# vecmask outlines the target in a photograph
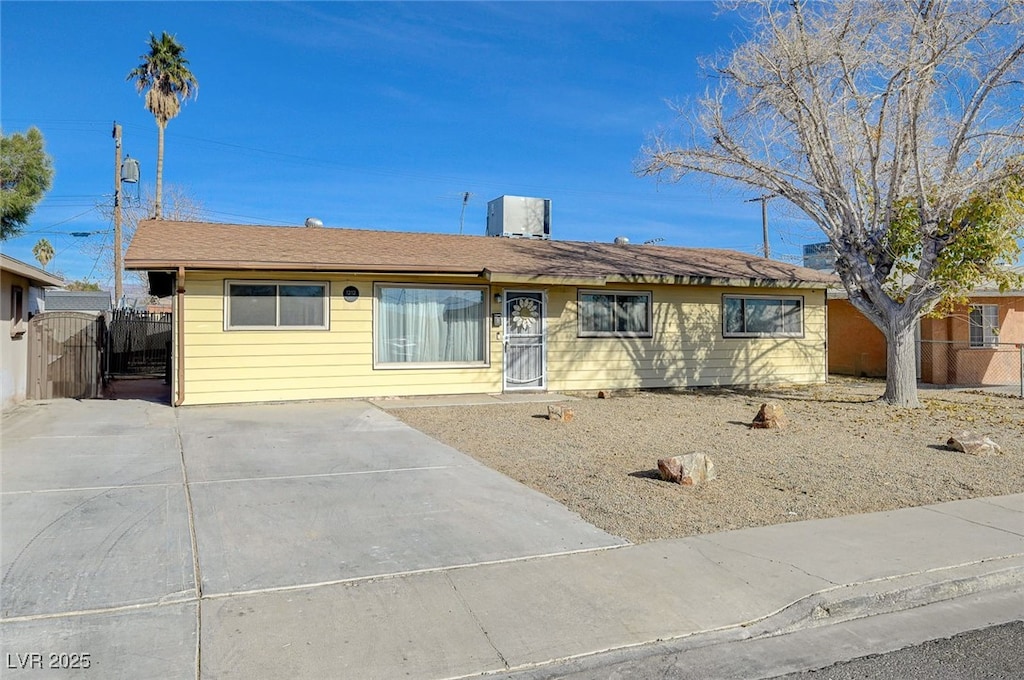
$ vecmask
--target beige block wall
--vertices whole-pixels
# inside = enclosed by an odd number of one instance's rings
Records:
[[[11,291],[14,286],[21,286],[23,293],[23,314],[27,321],[29,302],[29,280],[7,271],[0,271],[0,408],[5,409],[25,400],[27,391],[28,347],[28,333],[11,337]]]
[[[502,392],[502,330],[489,327],[490,366],[459,368],[373,369],[372,324],[374,282],[410,282],[410,278],[340,276],[295,272],[285,275],[189,272],[186,277],[185,330],[185,405],[264,401]],[[723,294],[772,294],[771,290],[660,286],[625,286],[613,290],[645,290],[654,292],[654,338],[577,338],[577,289],[571,286],[535,288],[548,291],[547,335],[548,389],[557,391],[670,386],[823,382],[825,378],[825,315],[823,291],[777,291],[786,295],[802,295],[805,302],[805,337],[797,339],[722,339],[721,302]],[[225,279],[329,281],[330,285],[330,329],[302,331],[224,331],[224,283]],[[435,278],[419,279],[417,283],[481,285],[480,280]],[[355,303],[343,300],[343,289],[352,284],[361,292]],[[489,300],[505,287],[493,286],[486,293]],[[491,302],[491,312],[500,312],[502,307]],[[526,286],[508,286],[516,290],[530,289]]]

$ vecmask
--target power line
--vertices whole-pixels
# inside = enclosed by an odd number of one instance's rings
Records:
[[[559,188],[534,184],[526,184],[513,181],[491,181],[437,174],[428,174],[370,168],[317,158],[212,139],[168,132],[166,137],[170,140],[179,140],[217,147],[237,152],[246,152],[307,166],[340,168],[378,176],[467,185],[478,187],[493,187],[502,191],[512,185],[518,189],[535,191],[545,194],[612,197],[624,197],[633,199],[675,202],[698,200],[712,202],[732,202],[734,197],[690,193],[686,194],[671,194],[659,191],[652,194],[635,192]],[[106,131],[109,126],[109,121],[81,121],[56,119],[31,121],[37,125],[85,125],[87,128],[64,128],[74,131],[78,129],[85,131]],[[127,122],[122,126],[135,130],[149,130],[151,126]],[[28,119],[10,119],[15,122]]]
[[[260,223],[265,223],[270,222],[272,223],[291,226],[296,224],[293,221],[277,220],[264,217],[259,217],[239,214],[208,209],[202,209],[200,212],[204,214],[215,215],[220,215],[247,219],[256,220]]]
[[[84,216],[97,209],[94,206],[88,210],[45,227],[38,229],[29,230],[22,232],[22,235],[41,233],[60,233],[58,232],[47,232],[46,230],[51,229],[54,227],[61,225]]]

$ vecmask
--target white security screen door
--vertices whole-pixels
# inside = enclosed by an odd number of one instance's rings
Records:
[[[504,307],[504,390],[539,389],[546,389],[545,342],[545,296],[543,292],[525,291],[506,291]]]

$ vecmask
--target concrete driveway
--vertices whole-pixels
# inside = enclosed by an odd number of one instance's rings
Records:
[[[407,426],[365,402],[331,402],[174,409],[140,400],[78,402],[66,400],[26,404],[3,416],[2,477],[0,624],[3,677],[67,677],[67,666],[88,667],[92,676],[111,678],[215,678],[231,667],[230,652],[260,645],[238,621],[257,612],[246,604],[253,601],[288,603],[299,589],[314,608],[316,588],[419,571],[610,547],[624,543],[586,523],[560,505]],[[361,612],[334,611],[334,616],[387,618],[387,603],[363,603]],[[201,640],[212,641],[204,657]]]

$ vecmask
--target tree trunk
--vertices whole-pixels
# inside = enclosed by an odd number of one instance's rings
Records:
[[[156,170],[156,178],[154,208],[154,218],[159,220],[162,216],[162,182],[164,151],[164,135],[166,123],[158,119],[157,121],[158,129],[158,148]]]
[[[909,408],[921,408],[917,393],[916,348],[915,327],[916,319],[906,322],[901,319],[891,319],[883,330],[887,343],[887,365],[886,388],[882,400],[893,405]]]

